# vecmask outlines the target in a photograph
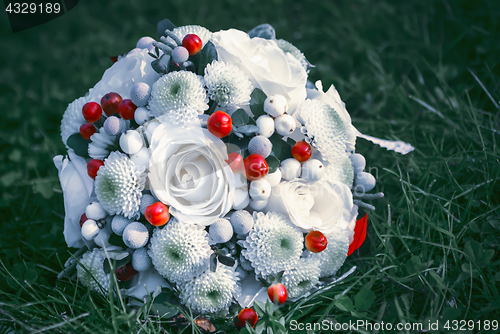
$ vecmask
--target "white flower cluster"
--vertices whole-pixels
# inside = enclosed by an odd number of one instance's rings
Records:
[[[59,171],[66,213],[64,233],[68,246],[90,248],[78,261],[77,278],[93,291],[107,293],[110,285],[110,274],[103,271],[108,252],[119,252],[122,266],[114,271],[119,282],[130,281],[123,293],[142,299],[158,287],[177,288],[184,305],[197,313],[224,316],[235,301],[246,307],[260,295],[261,279],[280,277],[291,299],[300,298],[319,285],[319,280],[336,274],[346,258],[354,234],[359,205],[370,206],[353,197],[359,187],[369,191],[375,186],[374,177],[363,171],[366,163],[361,155],[353,153],[357,133],[334,86],[324,93],[320,81],[315,89],[306,88],[310,64],[300,50],[287,41],[254,37],[234,29],[212,33],[205,28],[193,25],[167,30],[159,42],[147,37],[141,38],[134,50],[119,59],[87,95],[72,102],[64,114],[60,129],[63,142],[68,145],[70,160],[56,157],[54,161]],[[310,236],[317,232],[327,240],[326,248]]]

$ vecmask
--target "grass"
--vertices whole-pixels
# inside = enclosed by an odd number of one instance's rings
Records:
[[[479,321],[500,319],[499,273],[500,221],[499,101],[500,73],[499,59],[500,7],[495,1],[429,0],[401,2],[356,0],[352,1],[298,1],[270,0],[265,2],[228,0],[215,2],[197,1],[142,2],[137,0],[104,3],[94,0],[86,0],[57,20],[13,35],[4,14],[0,20],[1,66],[0,73],[0,102],[3,126],[0,130],[1,231],[0,236],[0,333],[16,332],[143,333],[176,332],[179,328],[167,320],[149,316],[146,310],[130,310],[118,300],[112,300],[93,294],[70,280],[56,280],[57,273],[69,256],[62,236],[63,204],[52,156],[65,153],[59,134],[60,120],[67,104],[85,93],[111,64],[107,57],[129,50],[141,36],[156,34],[156,22],[168,16],[176,25],[200,24],[213,31],[235,27],[246,31],[263,22],[272,23],[278,36],[298,46],[316,67],[310,74],[311,82],[322,78],[325,88],[334,83],[352,116],[353,123],[362,133],[412,143],[416,148],[415,152],[402,156],[358,139],[357,150],[366,156],[368,166],[377,178],[377,191],[383,191],[387,197],[375,203],[377,210],[369,216],[367,239],[360,249],[346,260],[342,273],[356,265],[354,275],[283,309],[288,329],[293,321],[312,323],[324,320],[345,323],[359,319],[389,323],[440,323],[440,332],[447,320],[474,320],[477,333]],[[233,325],[214,322],[217,329],[232,332]]]

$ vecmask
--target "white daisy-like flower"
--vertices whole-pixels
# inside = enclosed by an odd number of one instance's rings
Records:
[[[90,101],[90,99],[88,96],[84,96],[77,99],[70,103],[64,113],[61,124],[61,135],[63,143],[66,144],[68,138],[73,134],[78,133],[81,125],[86,123],[85,117],[84,119],[82,112],[83,105]]]
[[[128,156],[114,150],[104,162],[104,166],[99,169],[95,181],[95,192],[98,200],[106,211],[112,215],[120,214],[128,218],[139,218],[139,211],[140,201],[145,184],[146,176],[144,172],[144,168],[133,163]]]
[[[213,252],[208,243],[208,234],[203,228],[197,225],[181,223],[173,217],[170,222],[162,229],[155,229],[153,235],[150,240],[150,244],[148,253],[158,273],[170,281],[178,284],[191,280],[196,276],[208,269],[210,256]]]
[[[87,287],[96,292],[102,293],[108,291],[110,282],[110,275],[104,272],[103,264],[106,259],[106,256],[104,251],[97,249],[92,250],[85,253],[79,261],[79,263],[77,266],[77,276],[83,285]]]
[[[88,147],[88,153],[91,158],[96,159],[102,160],[107,157],[111,151],[119,149],[116,143],[116,136],[112,136],[108,135],[105,131],[100,131],[95,133],[90,137],[91,141]]]
[[[199,114],[203,114],[204,111],[208,109],[208,100],[204,87],[203,78],[189,71],[174,71],[163,76],[154,83],[152,87],[151,97],[149,103],[150,115],[162,121],[167,121],[174,124],[182,124],[196,121]]]
[[[320,275],[319,259],[313,258],[300,258],[297,267],[291,270],[286,271],[282,277],[281,281],[287,289],[288,296],[291,298],[297,298],[302,296],[313,288],[318,283]]]
[[[196,34],[201,40],[203,44],[203,46],[209,41],[212,35],[212,33],[207,29],[201,26],[197,25],[187,25],[185,26],[177,27],[172,30],[172,32],[181,42],[187,34]]]
[[[319,277],[326,277],[333,276],[343,264],[347,256],[348,249],[350,244],[350,238],[352,231],[348,229],[339,229],[331,233],[325,235],[328,242],[326,249],[319,253],[310,253],[307,258],[319,259],[320,263],[319,265],[321,272]]]
[[[215,272],[208,270],[195,278],[181,285],[182,297],[184,304],[194,311],[203,314],[212,314],[220,312],[227,313],[228,310],[233,300],[233,296],[237,297],[240,293],[241,289],[238,283],[239,279],[238,274],[234,268],[219,264]]]
[[[285,52],[289,53],[295,58],[299,61],[306,71],[309,72],[309,63],[303,53],[295,46],[289,42],[285,40],[281,39],[277,39],[276,42],[279,48]]]
[[[245,240],[240,243],[243,245],[242,255],[251,262],[256,274],[265,278],[270,275],[274,275],[284,270],[289,270],[296,267],[299,259],[302,253],[303,245],[303,235],[298,228],[293,225],[288,217],[281,213],[269,212],[266,214],[260,212],[254,213],[255,225]]]
[[[242,70],[230,63],[225,63],[221,61],[214,61],[206,66],[204,79],[208,92],[209,99],[216,100],[219,106],[233,106],[248,103],[253,87],[247,75]]]
[[[341,118],[335,109],[324,102],[317,100],[311,100],[309,99],[302,102],[295,113],[297,120],[304,125],[301,130],[306,137],[305,140],[311,144],[321,153],[323,158],[329,162],[335,162],[346,154],[346,131],[345,126]]]

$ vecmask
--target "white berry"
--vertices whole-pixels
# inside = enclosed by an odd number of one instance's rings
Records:
[[[85,213],[88,219],[98,220],[103,219],[106,217],[106,211],[104,210],[99,202],[93,202],[87,206],[86,209]]]
[[[132,256],[132,266],[136,271],[141,272],[146,271],[152,268],[152,263],[151,259],[147,253],[147,249],[143,247],[135,250]]]
[[[283,179],[287,181],[300,177],[301,171],[301,166],[300,162],[293,158],[289,158],[281,162],[280,168],[282,176]]]
[[[316,159],[309,159],[302,164],[302,167],[301,178],[305,179],[309,181],[318,181],[323,175],[325,170],[324,166],[322,162]]]
[[[267,180],[263,178],[261,178],[261,179],[253,181],[250,184],[249,193],[250,197],[254,200],[263,200],[268,199],[271,193],[271,186]]]
[[[115,216],[114,216],[111,223],[111,227],[114,233],[122,237],[124,229],[130,224],[134,221],[121,215],[117,215]]]
[[[282,176],[281,170],[278,167],[275,172],[271,173],[269,173],[263,178],[266,179],[269,183],[272,188],[273,187],[280,183]]]
[[[277,94],[270,96],[265,100],[264,105],[264,111],[271,116],[276,117],[277,117],[283,114],[287,111],[287,101],[285,97],[281,95]]]
[[[146,147],[141,147],[139,151],[136,153],[130,156],[130,158],[134,163],[137,166],[144,167],[144,169],[148,169],[149,167],[150,156],[149,151]]]
[[[147,36],[140,38],[136,45],[137,48],[143,49],[148,48],[151,43],[155,41],[154,39],[148,36]]]
[[[236,188],[234,193],[233,196],[233,209],[236,210],[241,210],[248,206],[249,202],[249,196],[248,191],[246,187],[241,187],[243,188]]]
[[[361,154],[355,153],[351,155],[350,154],[349,158],[353,167],[354,173],[354,175],[356,175],[360,173],[364,170],[366,166],[366,162],[365,158]]]
[[[230,218],[230,221],[232,225],[235,232],[242,235],[246,234],[253,228],[254,224],[254,220],[252,216],[248,211],[244,210],[241,210],[234,212]]]
[[[145,246],[148,241],[149,237],[149,233],[147,228],[142,223],[138,222],[133,222],[127,226],[123,232],[123,240],[126,246],[132,248],[136,249]]]
[[[361,193],[370,191],[375,187],[376,183],[375,177],[371,174],[366,172],[361,172],[356,175],[355,180],[355,191]]]
[[[140,133],[134,130],[129,130],[120,136],[120,138],[119,143],[121,148],[125,153],[130,154],[134,154],[138,152],[142,147],[143,146],[143,142],[142,137]]]
[[[268,138],[271,137],[275,130],[275,126],[273,118],[267,115],[263,115],[259,117],[258,117],[256,121],[256,125],[259,127],[259,131],[255,134],[263,136]]]
[[[182,46],[178,46],[173,50],[171,55],[172,57],[172,61],[178,64],[179,64],[183,63],[187,61],[189,57],[189,52],[186,48]]]
[[[209,226],[209,236],[211,243],[224,243],[228,241],[232,238],[233,234],[233,229],[231,224],[228,219],[220,218],[214,223]]]
[[[135,112],[134,115],[134,119],[138,125],[142,125],[150,120],[152,118],[149,116],[149,112],[147,108],[143,107],[138,107]]]
[[[111,136],[115,136],[122,132],[121,131],[123,127],[122,121],[125,122],[123,119],[119,119],[118,117],[114,116],[109,116],[105,121],[103,125],[103,130],[104,128],[105,133]]]
[[[139,107],[143,107],[148,104],[151,92],[151,87],[147,84],[143,82],[140,82],[135,84],[132,88],[130,93],[130,97],[132,101],[135,105]]]
[[[261,200],[254,200],[253,197],[250,201],[250,204],[249,204],[251,208],[257,211],[259,211],[263,209],[267,206],[269,202],[269,198],[268,198]]]
[[[294,131],[296,127],[295,119],[291,116],[287,114],[285,114],[275,118],[275,126],[276,132],[282,136],[287,136],[291,135]]]
[[[145,211],[148,206],[158,201],[153,197],[154,196],[147,194],[143,194],[140,201],[140,207],[139,211],[140,211],[142,215],[145,215]]]
[[[248,150],[250,154],[256,154],[260,155],[264,158],[267,158],[270,154],[273,146],[271,142],[267,137],[259,135],[257,135],[250,140],[248,146]]]
[[[100,230],[95,220],[91,219],[89,219],[83,223],[81,230],[82,236],[87,240],[92,240],[99,234]]]

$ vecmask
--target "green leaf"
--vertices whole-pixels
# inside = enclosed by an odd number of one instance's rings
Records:
[[[114,264],[114,268],[116,269],[121,267],[125,265],[131,261],[132,259],[132,255],[130,254],[124,258],[120,260],[112,260],[111,258],[111,262]],[[109,274],[111,272],[111,268],[110,261],[109,261],[106,259],[103,264],[103,268],[105,272],[105,273]]]
[[[269,173],[273,173],[279,168],[280,164],[280,160],[279,160],[274,156],[270,155],[265,159],[269,167]]]
[[[223,255],[219,255],[218,258],[219,262],[224,265],[227,266],[231,267],[235,264],[235,260],[233,258]]]
[[[198,75],[204,75],[204,70],[207,65],[208,64],[215,60],[218,60],[218,56],[217,51],[214,45],[210,40],[209,43],[208,41],[200,52],[200,58],[198,66]]]
[[[259,280],[262,284],[264,287],[269,287],[271,284],[266,280],[262,278],[259,278]]]
[[[211,272],[215,272],[217,268],[217,252],[216,254],[215,252],[211,254],[210,259],[210,270]]]
[[[355,311],[354,308],[353,304],[350,298],[344,295],[338,298],[334,301],[334,305],[342,311],[349,312]]]
[[[361,311],[368,310],[375,300],[376,297],[374,293],[370,290],[366,289],[362,289],[356,294],[355,298],[355,302],[356,310]]]
[[[52,197],[53,193],[53,188],[54,184],[50,178],[46,178],[44,179],[40,179],[36,181],[35,182],[33,186],[33,191],[36,193],[40,193],[45,199],[49,199]]]
[[[77,155],[84,158],[91,158],[88,154],[88,146],[91,141],[85,139],[81,136],[79,132],[71,135],[67,140],[67,146],[73,149],[76,155]]]
[[[237,131],[244,134],[249,136],[252,135],[258,131],[259,131],[260,128],[258,126],[254,125],[243,125],[238,127],[237,126]]]
[[[17,182],[17,181],[22,179],[22,175],[21,172],[17,171],[11,171],[4,174],[0,177],[0,181],[3,185],[4,187],[8,187],[12,185]]]
[[[272,154],[281,161],[292,157],[290,145],[286,142],[282,140],[282,138],[279,134],[275,133],[269,138],[273,146],[272,150]]]
[[[162,37],[162,36],[166,37],[165,31],[168,29],[168,30],[172,30],[177,27],[169,20],[165,18],[157,23],[157,32],[158,38]]]
[[[111,245],[121,247],[125,249],[128,248],[125,244],[122,236],[119,236],[114,233],[113,232],[108,240],[108,241]]]
[[[154,311],[160,315],[160,317],[168,318],[172,318],[180,312],[176,305],[177,303],[175,299],[173,298],[171,293],[162,293],[157,296],[154,300],[152,304]]]
[[[465,254],[469,257],[470,260],[474,262],[479,266],[483,266],[489,264],[494,255],[494,250],[484,251],[482,245],[477,241],[473,240],[466,243],[464,250]]]
[[[267,98],[267,96],[261,89],[257,88],[256,88],[252,91],[251,95],[250,106],[251,110],[254,115],[255,119],[261,116],[266,114],[264,110],[264,103]]]
[[[479,277],[479,272],[475,269],[473,269],[474,267],[471,262],[463,264],[462,264],[461,268],[468,278],[472,276],[474,278],[475,278]]]
[[[248,123],[250,117],[244,109],[239,109],[235,111],[231,116],[233,126],[238,127],[245,125]]]
[[[284,273],[284,271],[282,271],[278,273],[276,279],[277,282],[281,281],[281,279]]]

